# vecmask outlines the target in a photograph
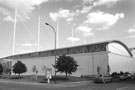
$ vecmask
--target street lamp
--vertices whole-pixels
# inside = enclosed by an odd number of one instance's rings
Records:
[[[47,25],[51,27],[54,32],[54,36],[55,40],[54,39],[55,49],[55,53],[56,51],[56,31],[53,26],[52,27],[49,23],[45,23],[45,25]],[[55,85],[56,83],[56,67],[55,69]],[[56,65],[56,52],[55,54],[55,67]]]

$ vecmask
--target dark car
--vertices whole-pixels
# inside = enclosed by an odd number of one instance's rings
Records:
[[[112,81],[112,77],[109,75],[103,75],[95,77],[94,81],[92,82],[97,83],[102,83],[111,82]]]

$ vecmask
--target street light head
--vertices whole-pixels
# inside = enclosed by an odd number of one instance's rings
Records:
[[[47,25],[52,28],[52,29],[54,32],[55,35],[56,33],[56,32],[53,26],[48,23],[45,23],[45,25]]]
[[[46,23],[44,24],[48,25],[50,24]]]

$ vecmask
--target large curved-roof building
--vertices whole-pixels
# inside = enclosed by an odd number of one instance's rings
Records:
[[[12,62],[12,66],[18,60],[19,60],[26,64],[28,71],[24,74],[32,74],[32,68],[35,64],[38,69],[38,74],[42,75],[43,74],[44,74],[42,69],[45,66],[52,69],[52,73],[54,76],[54,69],[52,65],[53,64],[55,63],[54,57],[55,55],[58,56],[63,55],[63,54],[71,56],[77,61],[80,66],[79,65],[78,70],[72,74],[76,76],[87,75],[97,75],[98,71],[97,70],[98,67],[100,69],[100,73],[103,74],[103,73],[107,73],[108,67],[109,64],[111,72],[121,72],[119,71],[127,72],[133,72],[135,71],[134,68],[135,62],[133,58],[132,58],[133,56],[131,52],[127,46],[123,43],[119,41],[115,40],[109,40],[111,41],[107,41],[96,43],[90,44],[77,46],[65,48],[60,48],[62,49],[43,51],[30,53],[15,55],[7,57],[1,59],[1,62]],[[60,74],[62,73],[57,73],[57,75]]]

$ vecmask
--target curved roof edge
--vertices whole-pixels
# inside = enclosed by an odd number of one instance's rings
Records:
[[[120,41],[116,40],[112,40],[107,43],[117,43],[123,46],[128,52],[131,57],[133,57],[133,55],[129,49],[125,44]]]
[[[69,48],[76,48],[76,47],[81,47],[81,46],[94,46],[94,45],[100,45],[100,44],[103,44],[107,46],[108,44],[110,44],[110,43],[117,43],[124,47],[131,57],[133,57],[133,54],[131,53],[130,49],[123,43],[121,41],[118,41],[118,40],[108,40],[108,41],[97,42],[92,44],[80,45],[79,46],[68,47],[68,48],[61,48],[56,50],[61,50],[62,49],[63,50],[63,49],[66,49],[66,51],[63,52],[67,53],[67,51]],[[48,55],[48,53],[51,53],[49,54],[51,56],[51,55],[54,55],[54,52],[53,52],[54,50],[48,50],[49,51],[31,52],[31,53],[24,53],[24,54],[12,55],[12,56],[8,56],[8,57],[0,58],[0,59],[10,58],[11,59],[17,57],[17,58],[20,58],[21,57],[21,58],[34,58],[34,57],[39,57],[38,55],[39,55],[39,53],[45,53],[45,52],[49,52],[46,54],[45,55]],[[82,49],[82,52],[84,53],[84,50]],[[42,54],[40,54],[41,56],[40,57],[43,57]],[[87,51],[87,50],[86,50]],[[73,53],[72,53],[73,54]],[[44,55],[44,54],[43,54]],[[23,57],[24,56],[24,57]]]

